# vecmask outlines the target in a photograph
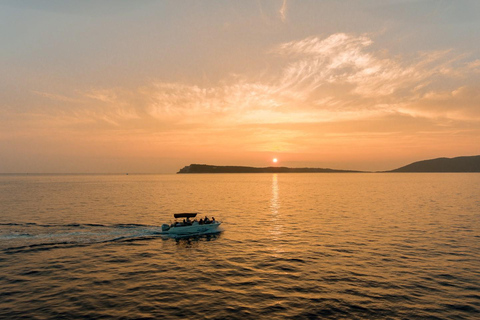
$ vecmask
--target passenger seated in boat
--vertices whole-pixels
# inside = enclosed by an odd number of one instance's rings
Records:
[[[215,219],[212,215],[212,222],[210,223],[215,223]]]
[[[199,223],[201,226],[202,224],[203,226],[204,222],[202,218],[200,218]]]
[[[205,215],[204,223],[207,224],[211,223],[208,217],[206,216]]]

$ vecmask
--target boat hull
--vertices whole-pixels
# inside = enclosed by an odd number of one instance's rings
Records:
[[[201,235],[206,234],[217,233],[221,231],[219,228],[221,222],[214,222],[216,223],[205,224],[201,224],[195,223],[189,226],[182,226],[172,227],[168,230],[162,233],[165,234],[175,236]]]

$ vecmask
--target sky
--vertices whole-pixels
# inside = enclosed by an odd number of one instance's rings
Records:
[[[480,154],[480,0],[414,0],[350,1],[346,0],[196,1],[138,1],[0,0],[0,173],[173,173],[191,163],[222,165],[271,166],[273,157],[278,159],[277,166],[370,170],[390,170],[418,160]]]

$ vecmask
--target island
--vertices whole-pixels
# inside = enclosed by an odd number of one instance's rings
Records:
[[[419,173],[426,172],[439,173],[446,172],[459,173],[480,172],[480,155],[475,156],[464,156],[452,158],[439,158],[420,161],[389,171],[377,171],[383,173],[402,173],[415,172]],[[368,173],[368,171],[345,170],[325,168],[300,168],[278,167],[259,167],[237,166],[221,166],[202,164],[192,164],[179,170],[177,174],[215,173]]]
[[[348,173],[361,172],[363,171],[344,170],[340,170],[325,168],[300,168],[278,167],[259,167],[237,166],[220,166],[201,164],[192,164],[181,169],[176,173],[181,174],[209,173],[343,173]]]
[[[463,172],[467,173],[470,172],[480,172],[480,155],[475,156],[466,156],[451,158],[439,158],[415,162],[410,164],[387,172],[440,172],[454,172],[458,173]]]

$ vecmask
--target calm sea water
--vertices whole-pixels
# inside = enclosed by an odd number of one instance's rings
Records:
[[[0,319],[96,318],[134,319],[480,319],[480,174],[399,174],[250,174],[228,175],[82,175],[0,176]],[[172,213],[195,211],[223,221],[223,232],[219,235],[181,240],[167,239],[158,234],[160,224],[171,221]]]

